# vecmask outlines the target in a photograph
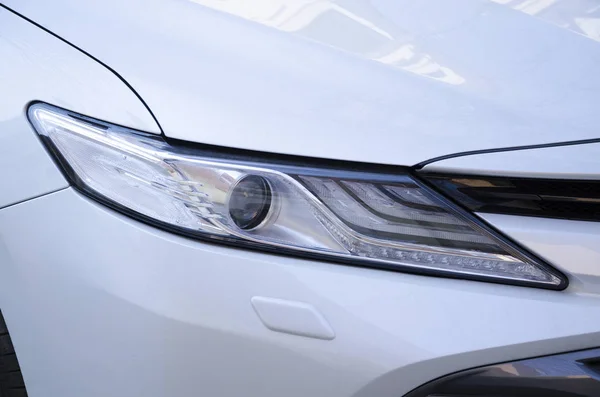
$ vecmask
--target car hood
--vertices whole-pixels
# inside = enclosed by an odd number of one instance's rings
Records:
[[[435,0],[263,0],[259,1],[237,0],[107,0],[100,2],[82,2],[78,0],[33,1],[9,0],[5,4],[102,61],[123,77],[146,102],[168,137],[215,145],[277,153],[377,163],[411,165],[440,156],[469,151],[600,138],[600,42],[600,1],[463,0],[459,1]]]

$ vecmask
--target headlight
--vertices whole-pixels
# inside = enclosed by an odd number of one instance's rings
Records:
[[[226,156],[210,151],[169,145],[162,138],[91,119],[43,104],[33,104],[29,110],[30,120],[58,160],[75,186],[82,192],[125,213],[175,232],[202,239],[288,254],[304,255],[385,269],[475,279],[559,289],[566,287],[566,280],[561,274],[514,246],[475,218],[438,195],[402,169],[392,174],[305,165],[252,161]]]

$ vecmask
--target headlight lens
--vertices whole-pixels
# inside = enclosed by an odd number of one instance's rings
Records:
[[[259,227],[267,218],[274,208],[272,197],[272,192],[269,183],[264,177],[256,175],[246,175],[238,180],[235,185],[230,190],[229,197],[226,204],[230,217],[237,227],[243,230],[250,230]]]
[[[186,235],[283,253],[296,253],[389,269],[561,289],[566,286],[566,279],[558,272],[506,241],[469,214],[451,204],[407,173],[397,175],[292,165],[252,162],[221,156],[212,152],[172,146],[160,138],[70,113],[44,104],[33,104],[28,111],[31,122],[58,159],[75,186],[88,195],[140,219]]]

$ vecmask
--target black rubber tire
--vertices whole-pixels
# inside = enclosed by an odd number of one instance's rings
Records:
[[[5,322],[1,312],[0,313],[0,397],[27,397],[26,391],[22,375],[9,333]]]

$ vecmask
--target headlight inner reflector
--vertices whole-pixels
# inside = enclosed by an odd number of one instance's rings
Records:
[[[305,255],[386,269],[559,289],[566,287],[566,279],[558,272],[507,241],[474,217],[441,197],[408,173],[390,174],[345,170],[331,168],[240,160],[202,149],[197,150],[170,145],[161,138],[71,113],[45,104],[34,104],[29,109],[30,120],[76,187],[87,195],[139,219],[179,233],[209,240],[288,254]]]

